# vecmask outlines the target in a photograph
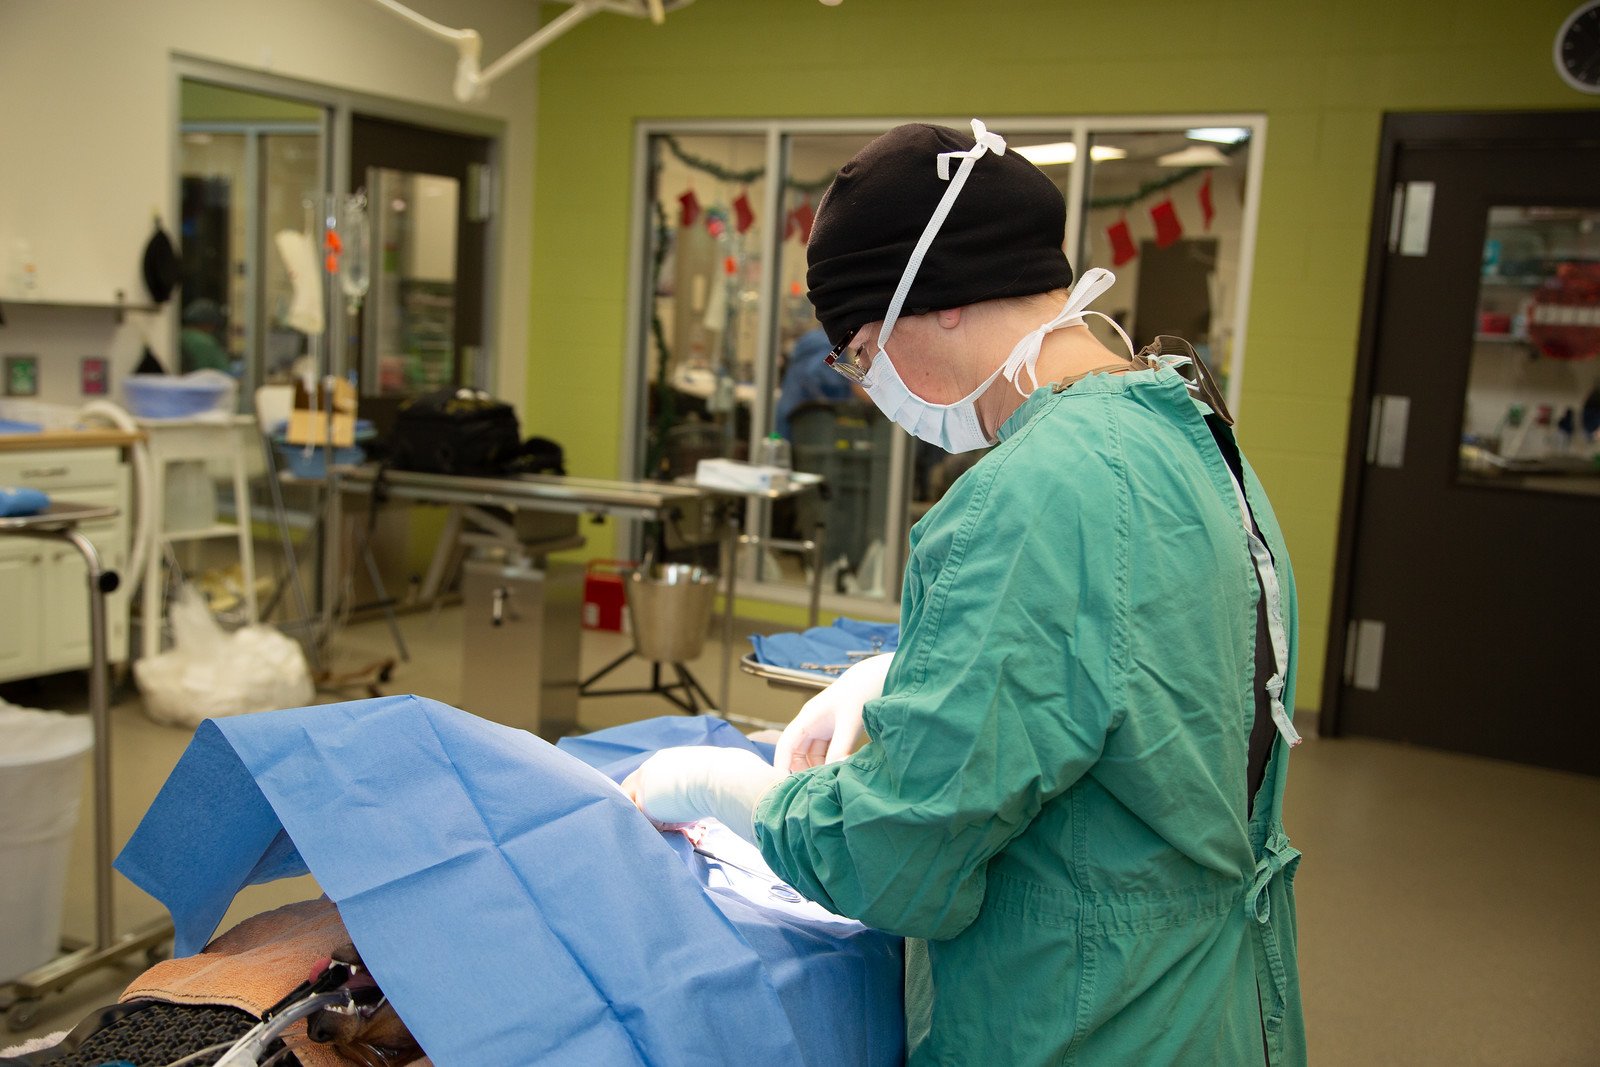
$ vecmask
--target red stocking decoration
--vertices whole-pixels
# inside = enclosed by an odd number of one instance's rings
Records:
[[[746,193],[742,190],[740,194],[733,202],[733,207],[735,214],[735,223],[737,232],[743,234],[748,231],[754,220],[754,214]]]
[[[793,216],[799,231],[800,240],[802,244],[809,244],[814,218],[814,212],[807,198],[794,209]]]
[[[1183,232],[1170,197],[1151,208],[1150,214],[1155,226],[1155,240],[1158,248],[1167,248],[1181,238]]]
[[[1119,220],[1107,228],[1106,233],[1111,246],[1113,267],[1120,267],[1136,257],[1137,251],[1131,236],[1131,231],[1125,218],[1119,218]]]
[[[1205,228],[1209,232],[1215,213],[1212,195],[1212,183],[1211,174],[1208,170],[1199,189],[1198,197]]]
[[[678,199],[680,206],[680,227],[688,227],[694,224],[700,215],[701,207],[693,189],[692,188],[685,191]]]

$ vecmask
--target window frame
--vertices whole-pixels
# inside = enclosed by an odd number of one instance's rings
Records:
[[[659,135],[764,136],[766,174],[785,175],[788,162],[788,137],[799,135],[875,135],[907,121],[924,121],[965,130],[971,117],[929,117],[806,119],[643,119],[635,121],[630,206],[627,306],[622,397],[620,478],[641,479],[647,414],[650,277],[650,247],[654,232],[650,194],[651,138]],[[1203,127],[1239,127],[1251,131],[1239,239],[1238,279],[1231,313],[1237,329],[1231,352],[1227,402],[1236,419],[1240,417],[1250,295],[1266,149],[1267,120],[1265,114],[1168,114],[1145,115],[1021,116],[985,118],[986,126],[1006,137],[1048,135],[1075,143],[1077,160],[1068,174],[1066,247],[1076,268],[1083,260],[1090,136],[1109,133],[1182,131]],[[755,456],[758,439],[770,430],[773,386],[779,346],[778,270],[784,237],[781,225],[765,229],[761,257],[769,265],[759,297],[755,389],[751,411],[750,454]],[[889,576],[882,598],[823,592],[822,611],[861,616],[897,615],[908,544],[904,536],[886,537],[884,566]],[[891,437],[887,530],[907,530],[911,479],[911,439],[902,432]],[[758,578],[742,586],[746,598],[802,607],[810,601],[808,588]],[[784,181],[769,180],[762,195],[761,218],[780,218]],[[642,544],[642,527],[631,522],[619,532],[619,543],[637,558]],[[746,517],[746,532],[761,523],[763,509],[751,508]]]

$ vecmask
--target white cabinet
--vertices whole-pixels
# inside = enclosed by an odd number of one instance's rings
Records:
[[[21,539],[0,538],[0,680],[32,674],[39,657],[40,634],[38,613],[41,609],[41,572],[45,555],[45,542],[29,542]]]
[[[0,680],[89,667],[87,574],[82,556],[60,541],[0,536]],[[0,454],[0,485],[35,487],[64,502],[117,506],[117,517],[81,525],[80,530],[97,547],[103,567],[125,577],[129,548],[129,498],[127,470],[116,448],[46,450]],[[124,586],[106,598],[109,662],[126,661],[128,653],[128,599]]]
[[[151,658],[162,651],[164,596],[151,594],[164,588],[164,560],[168,544],[223,538],[236,541],[242,576],[245,622],[258,621],[252,536],[249,524],[248,472],[244,439],[256,440],[256,420],[251,416],[238,416],[226,421],[193,420],[173,421],[140,420],[146,435],[151,463],[150,499],[164,504],[154,535],[155,543],[145,562],[144,595],[141,602],[142,656]],[[216,522],[214,512],[214,487],[205,469],[212,463],[225,465],[231,475],[236,522]],[[173,477],[186,469],[190,478]]]

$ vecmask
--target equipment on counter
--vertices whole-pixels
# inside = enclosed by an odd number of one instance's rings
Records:
[[[389,441],[390,451],[389,465],[399,470],[454,475],[495,475],[505,470],[521,452],[518,421],[513,407],[480,391],[465,389],[444,389],[414,397],[400,405]]]

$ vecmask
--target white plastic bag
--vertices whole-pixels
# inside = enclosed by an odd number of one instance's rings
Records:
[[[314,689],[301,646],[271,627],[253,623],[229,634],[213,618],[202,595],[189,584],[182,585],[169,610],[175,646],[165,653],[136,662],[133,670],[150,718],[166,724],[196,726],[205,718],[303,706],[314,700]]]

